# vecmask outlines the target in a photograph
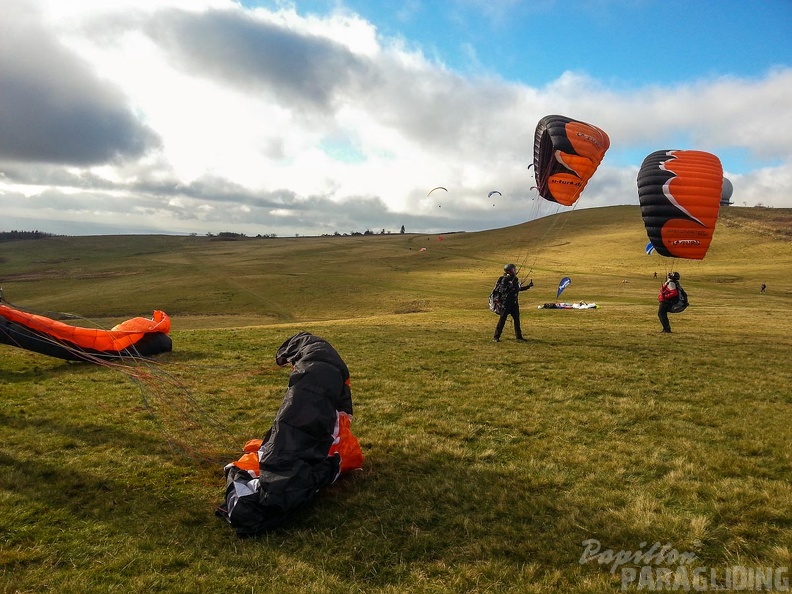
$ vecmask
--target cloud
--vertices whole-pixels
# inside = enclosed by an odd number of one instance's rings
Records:
[[[24,2],[14,1],[11,5],[12,24],[7,21],[0,41],[0,158],[20,161],[88,165],[107,162],[120,158],[136,158],[158,145],[156,134],[136,119],[130,109],[121,90],[99,79],[92,71],[90,65],[59,43],[39,21],[37,13]]]
[[[325,17],[299,15],[293,10],[246,9],[225,0],[115,3],[84,11],[77,0],[49,5],[62,12],[48,19],[21,2],[11,16],[11,33],[0,38],[0,190],[7,217],[58,219],[173,233],[235,231],[253,234],[313,234],[386,229],[433,232],[495,228],[525,221],[535,210],[532,163],[534,126],[543,115],[558,113],[595,124],[610,133],[611,147],[578,207],[637,203],[635,176],[644,155],[661,148],[695,148],[720,154],[735,188],[735,204],[791,206],[789,172],[792,161],[792,129],[786,99],[792,92],[792,69],[780,67],[750,78],[716,77],[665,86],[618,88],[580,72],[566,71],[545,87],[533,87],[486,73],[471,75],[457,72],[400,39],[385,37],[361,17],[341,10]],[[437,184],[450,189],[441,202],[425,194]],[[503,192],[495,207],[486,195],[492,188]]]
[[[206,77],[217,83],[233,86],[245,92],[264,92],[276,101],[292,108],[307,108],[329,113],[354,84],[367,85],[367,61],[332,39],[293,29],[262,19],[242,10],[210,10],[201,14],[171,9],[152,16],[144,28],[152,40],[164,50],[177,68],[193,75]]]

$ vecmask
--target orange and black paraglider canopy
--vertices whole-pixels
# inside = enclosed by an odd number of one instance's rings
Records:
[[[722,166],[717,156],[706,152],[691,150],[660,150],[652,153],[645,158],[639,171],[637,179],[638,192],[642,215],[648,237],[657,252],[662,256],[692,259],[703,259],[710,245],[719,212],[724,182]]]
[[[151,319],[138,317],[127,320],[108,330],[74,326],[36,314],[30,313],[0,302],[0,344],[5,344],[68,360],[95,360],[99,358],[109,358],[147,356],[168,352],[173,348],[169,335],[171,324],[170,319],[164,311],[155,310]]]
[[[567,206],[571,206],[576,202],[586,185],[597,169],[610,145],[610,139],[604,131],[590,124],[559,115],[547,115],[540,120],[536,126],[533,164],[537,188],[541,198]]]

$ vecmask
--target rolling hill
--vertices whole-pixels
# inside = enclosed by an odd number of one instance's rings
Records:
[[[264,324],[296,321],[342,319],[450,308],[479,310],[505,262],[518,263],[521,278],[533,277],[535,286],[529,297],[531,303],[554,301],[559,278],[569,276],[574,280],[563,296],[568,301],[583,300],[604,303],[639,303],[653,300],[658,284],[654,277],[674,268],[680,272],[695,304],[742,303],[764,283],[770,288],[763,304],[771,306],[792,298],[792,213],[789,209],[723,208],[711,249],[704,261],[673,260],[645,254],[646,237],[637,205],[573,211],[511,227],[481,232],[436,235],[404,234],[285,238],[241,238],[224,241],[215,237],[127,236],[53,237],[39,240],[0,243],[0,283],[9,302],[36,310],[76,312],[92,319],[123,318],[161,308],[186,326]]]

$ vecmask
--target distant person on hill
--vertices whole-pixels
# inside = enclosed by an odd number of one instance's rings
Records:
[[[766,292],[766,284],[764,283],[761,284],[760,292],[761,294],[765,294]]]
[[[503,311],[500,315],[495,331],[493,339],[494,342],[499,342],[503,330],[508,316],[511,315],[514,325],[516,340],[520,342],[524,342],[521,329],[520,318],[519,304],[518,300],[519,292],[527,290],[534,285],[531,279],[527,285],[523,286],[519,281],[515,264],[510,263],[504,266],[504,273],[498,280],[496,284],[496,289],[500,295],[501,301],[503,304]]]
[[[671,333],[671,329],[668,317],[668,313],[676,300],[679,293],[676,284],[679,280],[680,276],[678,272],[669,272],[666,281],[661,287],[658,297],[659,305],[658,312],[658,316],[662,325],[662,333]]]

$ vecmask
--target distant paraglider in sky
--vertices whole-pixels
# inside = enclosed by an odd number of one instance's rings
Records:
[[[726,182],[732,184],[723,178],[722,165],[717,156],[706,152],[691,150],[662,150],[653,152],[644,159],[637,177],[638,195],[643,219],[648,237],[655,250],[662,256],[692,259],[703,259],[709,248],[717,220]]]
[[[610,145],[609,137],[604,131],[590,124],[559,115],[548,115],[539,120],[535,133],[534,158],[534,172],[539,195],[549,201],[568,206],[573,206],[597,169]]]
[[[448,192],[447,188],[446,188],[442,186],[439,186],[434,188],[427,193],[427,198],[431,195],[436,191],[441,190],[447,193]],[[438,208],[440,208],[443,206],[440,204],[438,204]]]

